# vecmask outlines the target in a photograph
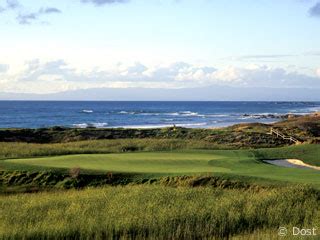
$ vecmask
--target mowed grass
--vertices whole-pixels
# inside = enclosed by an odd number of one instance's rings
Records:
[[[267,181],[272,180],[284,182],[305,183],[320,187],[320,172],[315,170],[286,168],[264,163],[257,158],[261,157],[261,149],[259,154],[250,150],[178,150],[180,151],[160,152],[144,152],[128,153],[106,154],[89,154],[60,156],[19,159],[10,159],[1,161],[1,166],[6,170],[29,170],[66,169],[77,168],[102,172],[140,173],[157,176],[172,175],[216,174],[233,175],[259,178]]]
[[[79,141],[75,142],[60,143],[42,144],[18,142],[0,142],[0,159],[29,157],[42,156],[53,156],[75,154],[109,153],[116,153],[138,151],[144,151],[148,152],[155,151],[176,150],[181,149],[229,149],[232,147],[219,144],[219,145],[207,141],[199,140],[173,139],[155,139],[150,138],[146,139],[118,139],[96,140]]]
[[[72,155],[52,157],[46,157],[26,159],[15,159],[3,161],[4,165],[10,166],[10,164],[19,164],[33,166],[37,167],[41,166],[47,168],[73,168],[78,167],[82,169],[91,170],[117,172],[149,173],[187,173],[204,172],[218,170],[223,171],[227,171],[227,168],[220,167],[216,168],[207,163],[213,159],[225,159],[229,157],[220,154],[212,154],[211,152],[201,151],[187,151],[185,152],[149,152],[131,153],[109,154],[94,154]]]
[[[300,227],[317,227],[320,223],[319,192],[306,188],[282,188],[256,191],[230,190],[213,189],[208,187],[192,188],[174,188],[168,187],[139,185],[141,186],[109,187],[77,191],[73,190],[62,192],[57,192],[30,194],[20,194],[9,196],[0,196],[0,239],[187,239],[226,239],[231,236],[244,236],[240,239],[278,239],[277,231],[280,226],[289,228],[293,226]],[[289,231],[288,237],[283,239],[292,239],[292,235]]]

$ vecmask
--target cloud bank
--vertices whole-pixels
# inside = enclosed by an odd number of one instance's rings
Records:
[[[23,69],[18,72],[14,73],[8,71],[10,66],[4,65],[0,65],[0,90],[8,92],[17,92],[46,93],[77,89],[108,87],[117,87],[125,88],[129,87],[162,88],[173,88],[202,87],[214,85],[238,87],[257,87],[300,88],[320,88],[320,69],[315,70],[315,75],[308,75],[280,68],[273,68],[265,66],[254,65],[240,68],[233,66],[221,69],[211,66],[200,66],[183,62],[177,62],[163,66],[147,66],[138,62],[130,65],[126,65],[121,63],[109,69],[96,68],[86,71],[79,70],[71,66],[64,61],[60,60],[44,62],[37,59],[25,63]]]

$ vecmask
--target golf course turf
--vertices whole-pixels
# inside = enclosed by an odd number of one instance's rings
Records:
[[[315,170],[301,169],[294,169],[275,166],[263,162],[257,156],[261,159],[261,154],[265,153],[266,149],[259,149],[254,151],[250,150],[179,150],[173,151],[151,152],[118,153],[104,154],[90,154],[70,155],[47,157],[28,158],[3,160],[2,165],[5,169],[18,170],[25,169],[29,170],[66,169],[79,168],[83,170],[90,170],[105,173],[133,173],[144,174],[149,176],[182,175],[209,174],[227,174],[250,177],[256,177],[268,180],[309,184],[320,187],[320,172]],[[288,148],[282,148],[282,151],[278,149],[273,151],[280,152],[286,152]],[[302,147],[290,148],[297,151]],[[304,146],[304,148],[310,148],[310,146]]]

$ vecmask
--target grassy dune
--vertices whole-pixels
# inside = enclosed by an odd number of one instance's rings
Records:
[[[128,186],[126,187],[112,187],[75,191],[32,194],[5,196],[0,197],[0,238],[21,239],[41,239],[45,238],[50,239],[140,239],[211,239],[246,234],[243,239],[249,239],[250,234],[253,239],[268,233],[263,239],[277,239],[277,230],[279,226],[299,226],[319,226],[320,214],[319,192],[310,189],[296,188],[286,188],[263,191],[216,190],[211,188],[175,188],[155,186]]]

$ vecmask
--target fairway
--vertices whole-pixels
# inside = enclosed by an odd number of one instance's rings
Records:
[[[294,182],[311,184],[320,187],[320,171],[304,169],[293,169],[280,167],[265,163],[255,158],[251,151],[245,150],[189,150],[187,151],[159,152],[116,153],[118,154],[94,154],[72,155],[49,157],[18,159],[6,160],[2,161],[2,166],[6,169],[27,169],[31,170],[48,169],[68,169],[78,167],[85,170],[93,170],[101,172],[113,172],[151,174],[156,175],[174,174],[174,175],[206,173],[223,174],[227,174],[250,177],[256,177],[264,179]]]

